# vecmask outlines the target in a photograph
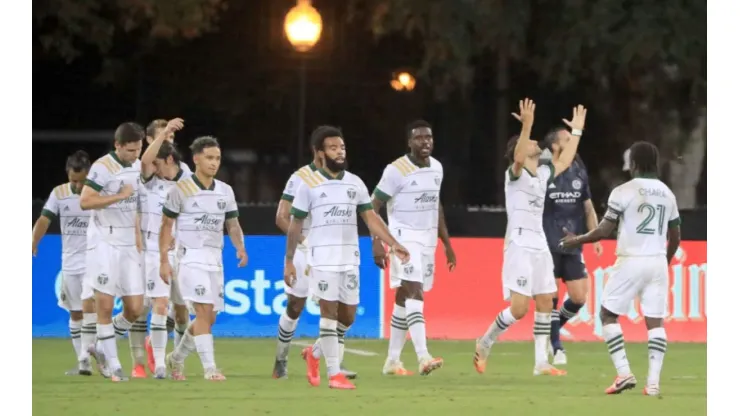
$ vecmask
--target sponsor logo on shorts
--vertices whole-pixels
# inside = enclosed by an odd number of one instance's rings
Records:
[[[202,296],[206,293],[206,289],[204,286],[200,285],[197,285],[194,290],[196,295],[201,296]]]
[[[148,280],[147,283],[147,289],[150,291],[154,290],[155,284],[154,280]]]
[[[323,280],[322,280],[318,282],[318,287],[321,292],[325,292],[328,288],[328,282]]]
[[[414,269],[413,265],[408,263],[404,266],[403,271],[404,269],[404,274],[409,275],[410,275],[413,273]]]
[[[98,283],[101,285],[105,285],[108,283],[109,279],[110,278],[106,275],[108,274],[100,274],[97,278]]]
[[[517,285],[520,287],[525,287],[527,283],[527,279],[524,277],[521,277],[517,278]]]

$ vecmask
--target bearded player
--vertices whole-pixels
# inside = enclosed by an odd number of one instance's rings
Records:
[[[384,204],[388,203],[389,230],[411,253],[409,262],[403,265],[398,258],[391,258],[390,286],[395,289],[395,299],[391,323],[388,357],[383,368],[383,374],[394,375],[410,375],[401,362],[400,357],[406,338],[407,331],[411,333],[411,338],[417,354],[419,373],[425,376],[442,366],[444,360],[432,356],[428,351],[425,322],[423,314],[424,293],[432,289],[435,266],[434,262],[437,240],[441,239],[444,244],[448,267],[451,272],[456,264],[456,257],[452,248],[440,200],[440,191],[443,178],[442,164],[431,156],[434,142],[431,125],[424,120],[411,122],[407,129],[407,137],[410,153],[399,158],[385,168],[382,178],[373,193],[372,202],[375,212],[379,213]],[[373,255],[377,265],[385,270],[388,257],[379,238],[373,236]]]
[[[667,337],[663,322],[666,312],[669,287],[669,274],[668,267],[680,244],[680,218],[675,196],[667,186],[658,179],[659,165],[659,154],[656,146],[644,141],[631,145],[629,161],[632,180],[615,188],[610,194],[607,212],[598,227],[584,235],[575,235],[566,231],[566,235],[561,242],[564,248],[573,248],[609,237],[618,225],[617,248],[617,260],[603,291],[600,317],[603,327],[603,336],[618,374],[614,381],[604,392],[608,394],[617,394],[636,386],[636,377],[632,374],[626,352],[622,328],[618,321],[619,316],[627,315],[635,299],[639,296],[648,334],[648,375],[643,394],[657,397],[660,393],[659,383],[662,366],[667,347]]]
[[[493,344],[506,329],[527,314],[530,302],[534,298],[536,308],[534,322],[535,358],[534,375],[564,375],[565,371],[553,367],[548,361],[547,342],[550,331],[550,318],[553,298],[557,290],[553,272],[553,264],[543,227],[543,212],[547,186],[570,166],[575,156],[585,122],[586,110],[581,105],[573,109],[572,121],[563,120],[571,129],[571,137],[556,158],[546,165],[537,167],[541,151],[537,142],[530,140],[531,130],[534,120],[535,103],[527,98],[520,102],[520,113],[513,115],[522,122],[521,134],[510,141],[507,152],[511,164],[505,175],[505,186],[507,217],[507,229],[505,238],[502,277],[505,299],[510,301],[510,306],[501,311],[483,336],[477,341],[474,363],[477,372],[483,373]]]
[[[299,274],[292,286],[286,281],[285,290],[287,296],[287,306],[279,320],[277,348],[273,373],[273,378],[279,379],[286,378],[288,374],[287,365],[289,349],[300,315],[304,308],[306,300],[309,294],[309,286],[306,239],[311,223],[311,218],[310,214],[304,219],[301,237],[293,261]],[[321,160],[313,150],[313,161],[293,173],[287,182],[279,202],[276,217],[276,224],[283,232],[287,234],[291,219],[290,211],[292,207],[292,202],[299,185],[303,183],[307,176],[321,167]],[[357,374],[344,368],[342,364],[345,329],[344,325],[338,324],[337,331],[340,342],[340,370],[349,379],[355,378]]]
[[[330,389],[355,389],[354,385],[340,371],[338,328],[339,321],[348,329],[353,322],[359,298],[360,285],[359,266],[360,260],[357,217],[362,217],[372,234],[380,236],[404,262],[408,262],[408,251],[393,238],[382,220],[372,209],[371,201],[366,187],[360,178],[346,171],[346,152],[341,130],[330,126],[321,126],[312,133],[312,142],[314,150],[322,161],[322,168],[309,174],[297,189],[291,212],[293,216],[288,232],[284,278],[292,285],[297,278],[297,271],[293,260],[299,242],[302,238],[303,221],[310,213],[312,217],[309,241],[310,291],[318,298],[321,311],[319,340],[320,348],[308,347],[302,351],[307,367],[307,377],[310,384],[317,387],[320,383],[319,356],[325,357]]]

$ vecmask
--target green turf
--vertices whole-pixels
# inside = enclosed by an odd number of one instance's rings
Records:
[[[509,343],[495,346],[485,375],[477,375],[472,366],[473,344],[469,342],[431,341],[429,350],[445,359],[445,366],[428,377],[391,378],[380,375],[387,345],[384,341],[348,340],[347,347],[376,352],[379,356],[367,357],[346,353],[345,366],[360,373],[355,391],[329,390],[324,377],[322,388],[310,388],[306,381],[299,347],[293,347],[290,358],[290,380],[272,380],[271,375],[275,345],[274,340],[216,340],[217,362],[229,380],[221,383],[205,382],[197,355],[190,356],[186,364],[189,381],[177,382],[169,380],[134,380],[127,383],[113,383],[100,377],[63,376],[74,363],[69,340],[37,340],[33,340],[33,413],[40,415],[153,415],[157,416],[180,415],[333,415],[468,415],[499,414],[520,416],[540,414],[572,416],[643,415],[706,415],[706,344],[670,344],[665,361],[661,386],[663,397],[645,397],[640,393],[647,371],[647,353],[645,344],[629,344],[627,348],[633,371],[639,380],[638,388],[618,396],[605,396],[602,391],[612,382],[614,371],[604,345],[599,343],[568,344],[569,374],[560,378],[532,377],[533,350],[531,343]],[[416,370],[412,344],[408,342],[403,357],[408,369]],[[124,368],[130,372],[129,348],[126,341],[120,341],[119,346]]]

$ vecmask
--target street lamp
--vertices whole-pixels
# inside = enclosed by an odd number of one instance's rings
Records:
[[[297,158],[298,166],[300,167],[305,137],[306,81],[306,61],[304,53],[313,48],[320,38],[322,30],[322,21],[321,16],[317,10],[312,6],[310,0],[297,0],[297,4],[287,13],[284,23],[284,27],[285,33],[289,41],[296,51],[301,53],[301,60],[299,72],[300,83],[299,122],[299,128],[297,152]]]
[[[416,81],[412,75],[407,72],[400,72],[394,76],[390,83],[392,88],[397,91],[411,91],[414,89]]]

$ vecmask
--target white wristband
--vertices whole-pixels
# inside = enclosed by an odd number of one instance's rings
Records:
[[[576,136],[582,136],[583,132],[583,130],[579,129],[572,129],[571,131],[571,135]]]

